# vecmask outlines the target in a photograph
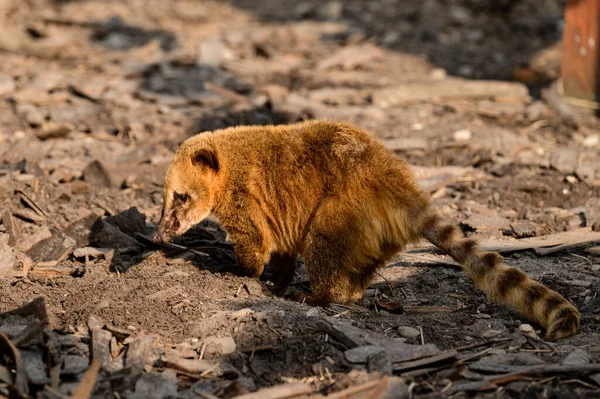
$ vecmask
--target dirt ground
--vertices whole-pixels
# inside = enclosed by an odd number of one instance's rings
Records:
[[[471,280],[443,256],[416,248],[398,256],[376,279],[359,306],[314,308],[290,299],[292,292],[309,286],[302,266],[285,298],[273,296],[267,274],[260,280],[238,277],[232,250],[214,221],[205,221],[176,242],[206,254],[172,250],[158,251],[138,235],[152,236],[160,215],[163,174],[177,146],[193,133],[235,125],[287,123],[312,118],[328,118],[354,123],[369,130],[412,164],[444,215],[461,226],[464,232],[490,243],[588,229],[600,215],[600,123],[595,113],[569,106],[557,93],[563,0],[507,0],[491,2],[473,0],[289,1],[0,0],[0,191],[4,256],[12,262],[0,270],[0,312],[11,311],[38,296],[45,297],[51,331],[87,337],[92,319],[136,335],[158,335],[162,349],[203,351],[204,359],[224,359],[242,373],[239,380],[248,391],[292,381],[304,381],[323,394],[357,383],[350,370],[365,368],[348,363],[343,345],[315,326],[315,320],[329,316],[391,339],[401,337],[398,327],[412,327],[420,332],[405,341],[412,344],[431,343],[444,350],[483,342],[492,338],[511,337],[493,349],[494,356],[519,352],[547,363],[559,363],[576,350],[586,352],[589,363],[600,364],[600,259],[589,243],[544,255],[531,251],[506,252],[506,260],[571,300],[582,312],[581,333],[551,346],[533,338],[515,347],[521,324],[529,323],[508,308],[492,303],[472,287]],[[600,394],[600,375],[522,380],[489,389],[441,390],[461,378],[477,380],[473,375],[397,375],[405,379],[413,397],[595,397]],[[158,391],[145,396],[124,390],[111,396],[100,386],[97,397],[168,397]],[[180,393],[192,383],[180,380],[172,397],[206,397]],[[234,339],[234,350],[218,349],[226,336]],[[201,346],[209,338],[220,342],[214,352]],[[24,253],[35,265],[23,276]],[[63,383],[59,391],[69,395],[73,384]],[[216,397],[233,397],[231,393],[213,390]],[[108,248],[102,253],[77,249]]]

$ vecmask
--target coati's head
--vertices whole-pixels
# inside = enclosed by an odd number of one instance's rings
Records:
[[[206,148],[195,141],[184,143],[169,166],[165,178],[162,213],[156,234],[153,238],[155,242],[167,242],[176,236],[184,233],[190,228],[208,216],[213,209],[219,171],[219,163],[215,152],[211,148]]]

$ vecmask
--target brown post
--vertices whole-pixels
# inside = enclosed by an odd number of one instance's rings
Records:
[[[581,105],[586,105],[596,108],[600,106],[600,67],[600,53],[597,49],[600,45],[600,0],[568,0],[566,6],[562,48],[561,71],[561,90],[565,97],[570,98]]]

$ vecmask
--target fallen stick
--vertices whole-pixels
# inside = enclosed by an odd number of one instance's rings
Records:
[[[73,399],[86,399],[90,398],[94,388],[99,370],[100,370],[101,363],[98,358],[94,358],[91,365],[85,373],[80,384],[77,388],[73,393],[71,397]]]
[[[404,371],[412,369],[420,368],[442,362],[447,360],[456,358],[458,356],[458,352],[455,350],[448,350],[433,356],[424,358],[418,360],[400,363],[393,363],[393,371],[396,372]]]
[[[138,240],[147,246],[153,247],[151,246],[162,248],[175,250],[182,251],[188,251],[196,255],[209,257],[210,256],[206,253],[189,248],[181,245],[170,243],[158,243],[153,241],[151,237],[138,233],[133,236]]]
[[[27,397],[29,392],[28,381],[28,377],[23,359],[19,351],[6,335],[0,332],[0,353],[1,353],[10,358],[11,356],[14,363],[15,380],[14,385],[18,393],[22,396]]]
[[[480,391],[484,390],[495,389],[498,385],[517,380],[526,377],[537,377],[554,374],[565,374],[579,376],[584,376],[600,372],[600,362],[595,364],[573,365],[554,364],[548,365],[539,365],[523,368],[514,372],[504,374],[486,378],[485,380],[477,382],[471,382],[450,388],[445,394],[448,395],[463,391]]]
[[[594,232],[589,226],[571,231],[535,237],[513,240],[495,240],[481,241],[479,247],[485,251],[491,251],[501,253],[509,253],[527,250],[535,250],[538,254],[543,255],[596,242],[600,242],[600,232]],[[434,245],[424,244],[406,251],[409,253],[432,252],[441,253]]]

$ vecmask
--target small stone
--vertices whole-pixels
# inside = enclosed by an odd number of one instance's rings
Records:
[[[489,339],[496,337],[501,334],[501,331],[495,330],[490,330],[482,334],[482,338]]]
[[[535,233],[538,225],[534,222],[526,220],[521,221],[517,221],[510,224],[515,236],[518,238],[532,237]]]
[[[570,183],[571,184],[575,184],[579,181],[576,176],[570,175],[569,175],[565,177],[566,182]]]
[[[398,327],[398,332],[402,337],[407,338],[415,338],[419,336],[420,336],[420,331],[417,329],[411,327],[405,326],[402,326]]]
[[[83,171],[83,179],[89,183],[94,186],[101,187],[110,187],[114,186],[114,182],[111,175],[105,165],[99,160],[97,160],[90,162]]]
[[[450,7],[449,12],[450,19],[454,22],[460,24],[464,24],[468,23],[471,19],[472,18],[471,13],[467,8],[460,6],[452,6],[454,7]]]
[[[76,375],[85,371],[89,365],[89,359],[88,357],[72,355],[65,355],[64,359],[63,368],[61,371],[61,375]]]
[[[550,165],[556,170],[566,174],[572,174],[577,169],[578,165],[578,154],[577,150],[569,148],[560,148],[553,152],[550,156]]]
[[[1,73],[0,74],[0,96],[2,96],[11,93],[15,88],[15,84],[13,79],[9,76],[5,74]]]
[[[471,139],[472,135],[472,133],[467,129],[463,129],[456,131],[453,135],[454,140],[457,141],[467,141]]]
[[[591,355],[586,351],[582,349],[576,349],[566,356],[566,357],[562,362],[562,364],[567,365],[581,365],[591,363],[593,359]]]
[[[429,75],[431,79],[438,80],[442,80],[446,78],[447,76],[447,71],[444,69],[440,68],[436,68],[432,70],[431,70]]]
[[[318,307],[312,307],[306,312],[306,316],[309,317],[316,317],[320,315],[320,311],[319,311]]]
[[[56,138],[64,138],[73,130],[73,126],[67,122],[55,122],[51,121],[44,124],[41,131],[35,133],[37,138],[41,140],[46,140]]]
[[[44,115],[40,112],[36,106],[29,104],[18,104],[16,108],[20,116],[32,127],[37,127],[42,125],[44,121]]]
[[[522,333],[528,334],[532,336],[537,338],[537,334],[534,329],[530,324],[522,324],[518,326],[518,331]]]
[[[232,337],[223,337],[209,336],[203,341],[206,346],[205,349],[205,354],[213,354],[220,355],[229,354],[235,352],[237,347],[235,342]]]
[[[369,372],[379,372],[386,375],[390,375],[393,373],[391,360],[386,351],[380,351],[369,356],[367,360],[367,368]]]
[[[219,40],[211,40],[200,43],[199,48],[199,53],[197,61],[198,65],[206,65],[214,67],[218,67],[221,65],[225,55],[226,48],[223,42]]]
[[[591,270],[596,272],[600,271],[600,264],[595,264],[597,265],[591,265]]]
[[[600,142],[600,135],[596,134],[593,134],[588,136],[584,139],[582,144],[586,147],[592,147],[597,146]]]
[[[232,313],[230,317],[232,320],[241,321],[249,321],[251,320],[253,315],[254,315],[254,311],[252,309],[248,308],[244,308],[239,310]]]

